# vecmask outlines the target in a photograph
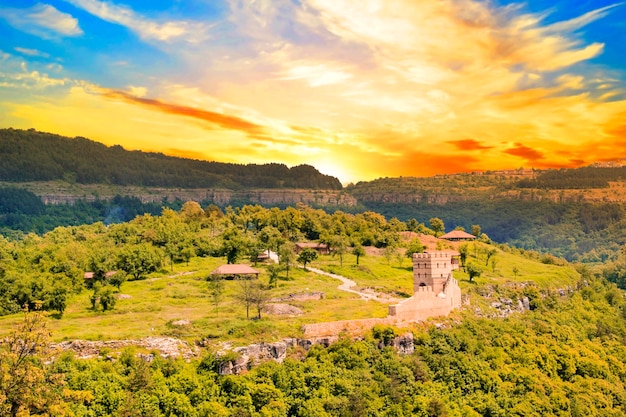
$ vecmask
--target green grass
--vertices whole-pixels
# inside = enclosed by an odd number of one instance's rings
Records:
[[[329,272],[344,276],[355,281],[360,289],[372,288],[378,292],[385,293],[399,297],[411,295],[413,291],[412,270],[412,261],[404,257],[400,265],[397,259],[393,258],[389,261],[382,256],[375,256],[369,255],[360,257],[358,266],[356,263],[356,257],[350,253],[343,256],[342,264],[338,256],[323,256],[314,262],[313,266]]]
[[[374,301],[364,301],[356,295],[338,290],[339,280],[292,267],[287,281],[283,271],[277,287],[270,290],[270,298],[281,298],[296,293],[319,291],[326,293],[323,300],[295,301],[288,303],[304,310],[301,316],[263,315],[260,320],[245,319],[245,306],[235,298],[240,284],[236,281],[225,281],[225,291],[217,313],[212,302],[206,278],[213,269],[226,262],[220,258],[193,258],[189,265],[175,264],[174,271],[166,270],[152,274],[145,280],[125,282],[120,293],[129,295],[131,299],[120,299],[112,311],[92,311],[89,299],[92,291],[86,290],[72,297],[63,318],[49,320],[54,341],[81,339],[92,340],[137,339],[149,336],[174,336],[190,341],[207,338],[214,340],[229,340],[236,344],[246,344],[264,341],[274,341],[284,337],[301,337],[302,324],[310,323],[387,316],[388,305]],[[470,250],[470,261],[482,264],[485,269],[481,276],[470,283],[467,274],[461,270],[454,273],[464,293],[470,294],[472,305],[478,305],[485,301],[477,297],[488,286],[495,287],[512,283],[533,282],[539,289],[558,288],[574,285],[579,275],[571,265],[548,265],[537,260],[520,256],[516,251],[498,251],[496,269],[492,271],[491,262],[487,267],[479,245],[477,251]],[[399,296],[412,294],[412,273],[410,260],[404,259],[400,267],[396,258],[388,263],[385,257],[370,255],[361,258],[357,267],[354,255],[345,255],[342,267],[337,257],[323,256],[310,266],[342,275],[354,280],[360,288],[373,288],[377,291]],[[22,319],[20,315],[0,317],[0,337],[5,335]],[[263,283],[268,283],[268,275],[263,265],[259,265],[260,279]],[[191,321],[190,326],[176,327],[170,323],[183,319]],[[514,267],[519,270],[517,278],[513,272]],[[249,315],[254,316],[256,312],[252,307]]]
[[[485,256],[481,253],[480,248],[493,247],[484,244],[476,243],[478,250],[474,251],[473,244],[470,244],[468,262],[474,262],[485,269],[480,277],[475,279],[474,283],[469,283],[469,276],[461,270],[455,272],[454,275],[459,281],[462,289],[472,285],[496,285],[510,283],[520,283],[531,282],[540,289],[553,288],[560,288],[571,285],[577,281],[579,274],[572,264],[563,263],[563,265],[547,264],[538,259],[533,259],[519,255],[515,249],[508,251],[498,249],[495,255],[496,265],[494,269],[490,260],[487,266]],[[514,271],[516,267],[518,271],[516,276]]]
[[[208,337],[244,344],[263,341],[274,341],[283,337],[301,336],[301,326],[306,323],[368,317],[385,317],[388,306],[375,302],[365,302],[355,295],[337,290],[340,281],[296,268],[290,268],[288,281],[283,271],[276,289],[268,290],[272,298],[286,297],[290,294],[312,291],[325,292],[325,299],[289,303],[305,311],[303,315],[294,317],[263,314],[261,320],[246,319],[244,305],[235,299],[240,285],[237,281],[225,280],[225,291],[217,313],[211,300],[206,276],[218,266],[226,262],[222,258],[194,258],[189,265],[175,263],[173,271],[168,270],[152,274],[145,280],[125,282],[119,293],[129,295],[131,299],[119,299],[114,309],[106,312],[92,310],[90,300],[91,290],[86,290],[70,298],[67,308],[62,318],[49,320],[54,341],[82,339],[91,340],[136,339],[151,336],[173,336],[192,341]],[[0,334],[7,334],[21,319],[20,315],[0,317]],[[181,328],[172,326],[171,322],[182,319],[189,320],[192,324]],[[268,284],[268,276],[262,264],[257,267],[261,272],[259,278],[263,283]],[[253,316],[257,313],[252,307],[249,314]]]

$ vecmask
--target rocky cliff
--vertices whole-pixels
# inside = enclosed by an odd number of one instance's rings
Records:
[[[20,183],[19,187],[35,193],[45,204],[58,204],[73,203],[79,200],[94,201],[98,199],[110,200],[116,195],[127,196],[132,196],[140,199],[143,203],[181,200],[186,201],[208,201],[221,206],[238,203],[269,205],[293,205],[297,203],[302,203],[313,206],[338,206],[351,207],[357,205],[357,200],[349,194],[341,190],[278,189],[244,189],[240,190],[196,188],[192,189],[156,187],[119,186],[102,184],[92,185],[87,185],[57,181],[52,182],[38,182]],[[7,185],[16,185],[7,183],[0,183],[0,186]]]

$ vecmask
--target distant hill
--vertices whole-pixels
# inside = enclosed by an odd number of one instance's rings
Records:
[[[585,168],[533,171],[526,170],[449,175],[420,178],[413,177],[383,178],[346,187],[345,191],[353,196],[363,208],[405,221],[411,219],[428,224],[430,218],[437,217],[443,220],[448,231],[460,226],[468,230],[474,225],[480,225],[483,232],[496,241],[510,244],[523,248],[549,252],[573,261],[600,262],[615,258],[626,242],[626,167],[583,167]]]
[[[128,151],[118,145],[108,147],[100,143],[81,137],[71,138],[30,130],[9,129],[0,129],[0,181],[19,183],[24,182],[62,180],[83,184],[110,184],[128,186],[243,189],[248,188],[299,188],[319,190],[339,190],[343,187],[337,178],[322,174],[310,165],[301,165],[290,168],[283,164],[273,163],[260,165],[254,164],[247,165],[196,160],[167,156],[163,154],[137,151]]]
[[[163,205],[177,209],[187,199],[223,207],[257,204],[267,207],[284,207],[301,203],[331,211],[339,209],[353,213],[371,211],[406,221],[414,219],[426,225],[433,216],[442,219],[448,231],[460,226],[469,231],[473,225],[480,225],[483,232],[495,241],[554,254],[570,260],[594,263],[615,259],[626,244],[626,167],[614,166],[551,170],[523,169],[425,177],[382,178],[343,187],[336,178],[319,173],[315,168],[305,165],[289,168],[283,164],[241,165],[193,160],[137,151],[127,151],[119,146],[109,147],[84,138],[70,138],[29,130],[2,129],[0,134],[0,234],[13,230],[45,232],[59,225],[76,225],[101,221],[106,223],[126,221],[143,212],[158,213]]]

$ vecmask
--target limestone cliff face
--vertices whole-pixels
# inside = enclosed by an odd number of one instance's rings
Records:
[[[412,193],[380,192],[372,192],[374,193],[362,194],[357,195],[358,200],[365,203],[370,202],[375,202],[393,204],[411,204],[423,202],[431,204],[443,205],[452,202],[465,201],[472,198],[468,195],[463,195],[448,193],[427,194],[418,192]]]
[[[302,203],[313,206],[344,206],[351,207],[357,204],[356,198],[341,190],[276,189],[231,190],[227,189],[190,189],[130,186],[126,187],[103,185],[85,185],[56,182],[54,183],[24,183],[19,186],[28,190],[39,196],[45,204],[58,204],[73,203],[79,200],[93,201],[97,199],[109,200],[117,195],[138,197],[144,203],[152,202],[173,201],[177,199],[185,201],[208,201],[221,206],[237,203],[245,203],[267,205],[293,205],[297,203]]]

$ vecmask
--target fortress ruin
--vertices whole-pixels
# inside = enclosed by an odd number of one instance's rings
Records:
[[[336,335],[342,332],[357,333],[365,331],[378,324],[387,325],[404,325],[425,320],[432,317],[446,316],[453,310],[461,306],[461,291],[457,281],[452,275],[452,271],[459,268],[459,253],[452,251],[425,251],[427,252],[414,254],[412,258],[413,264],[413,274],[414,292],[413,296],[389,307],[387,318],[377,318],[308,324],[303,326],[303,330],[306,337],[316,337]]]

